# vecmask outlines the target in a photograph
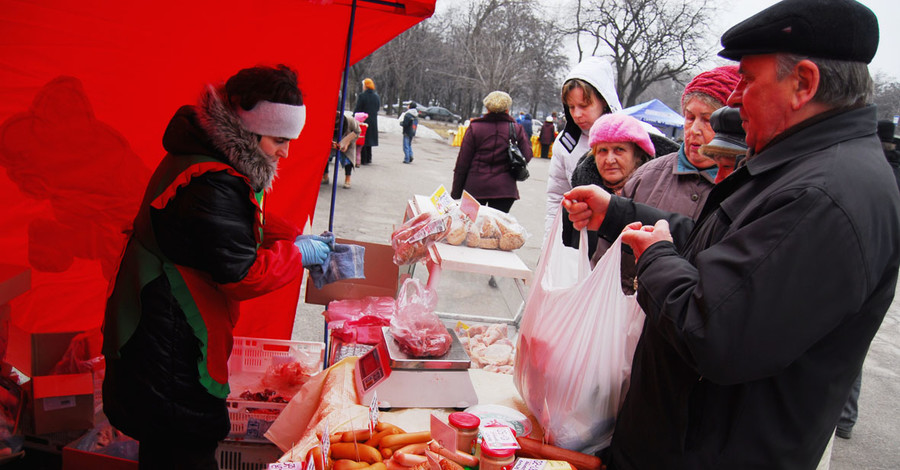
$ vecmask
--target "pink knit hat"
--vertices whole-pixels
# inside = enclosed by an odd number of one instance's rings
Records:
[[[628,115],[616,113],[611,114],[605,114],[595,121],[590,130],[589,144],[592,147],[599,143],[606,142],[632,142],[642,149],[652,158],[655,154],[655,149],[649,135],[640,121]]]
[[[715,68],[711,70],[703,72],[694,77],[685,88],[682,98],[682,107],[684,107],[684,100],[687,95],[691,93],[697,92],[705,94],[717,101],[722,105],[726,105],[728,98],[737,85],[740,79],[738,66],[734,65],[729,65]]]

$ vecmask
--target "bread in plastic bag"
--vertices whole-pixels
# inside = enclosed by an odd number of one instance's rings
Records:
[[[411,264],[425,259],[428,255],[428,249],[433,243],[446,237],[450,230],[451,223],[449,215],[442,215],[434,211],[426,211],[408,220],[392,233],[391,242],[394,252],[393,260],[395,264],[400,265]]]
[[[457,207],[450,212],[450,228],[448,234],[441,241],[454,245],[461,245],[486,249],[495,249],[510,251],[517,249],[524,245],[526,239],[530,236],[523,226],[511,215],[490,207],[482,206],[479,210],[476,220],[472,221]]]
[[[427,288],[416,278],[407,278],[401,287],[397,300],[397,311],[390,323],[390,331],[391,335],[398,345],[401,351],[413,357],[440,357],[449,351],[452,341],[450,334],[435,312],[437,297],[433,290]]]
[[[551,444],[572,450],[593,454],[609,445],[615,424],[615,420],[629,385],[633,354],[643,326],[644,316],[634,296],[626,296],[621,290],[621,238],[614,243],[591,271],[588,257],[586,235],[583,231],[579,250],[562,246],[561,225],[563,214],[558,214],[555,224],[545,242],[523,313],[515,363],[514,378],[517,389],[531,412],[538,420]]]

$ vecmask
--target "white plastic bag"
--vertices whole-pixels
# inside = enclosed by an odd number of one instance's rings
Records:
[[[564,246],[561,239],[561,223],[566,211],[560,210],[553,229],[545,242],[526,304],[520,329],[514,376],[517,388],[529,409],[540,423],[549,442],[556,446],[591,454],[608,446],[611,440],[616,416],[628,388],[633,354],[643,326],[644,315],[633,296],[626,296],[621,289],[621,236],[606,252],[594,269],[590,270],[586,233],[582,232],[579,250]]]

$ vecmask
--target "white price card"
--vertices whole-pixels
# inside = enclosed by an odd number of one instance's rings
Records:
[[[369,408],[369,431],[374,432],[375,425],[378,423],[379,415],[378,403],[377,396],[377,391],[374,391],[372,397]]]
[[[302,470],[302,462],[280,462],[276,463],[269,463],[266,470]]]
[[[511,428],[506,426],[491,426],[489,427],[481,427],[480,430],[483,444],[489,448],[494,450],[511,449],[519,449],[520,447]]]

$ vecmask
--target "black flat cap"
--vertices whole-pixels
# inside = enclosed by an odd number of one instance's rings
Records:
[[[854,0],[783,0],[734,26],[724,33],[721,39],[723,49],[717,55],[733,60],[739,60],[745,55],[777,53],[789,53],[818,58],[870,63],[876,52],[879,39],[878,23],[875,14],[868,8]]]
[[[746,134],[742,126],[742,122],[739,109],[725,106],[713,112],[710,117],[710,124],[715,134],[713,138],[707,145],[707,147],[746,152],[747,146],[745,139]]]

